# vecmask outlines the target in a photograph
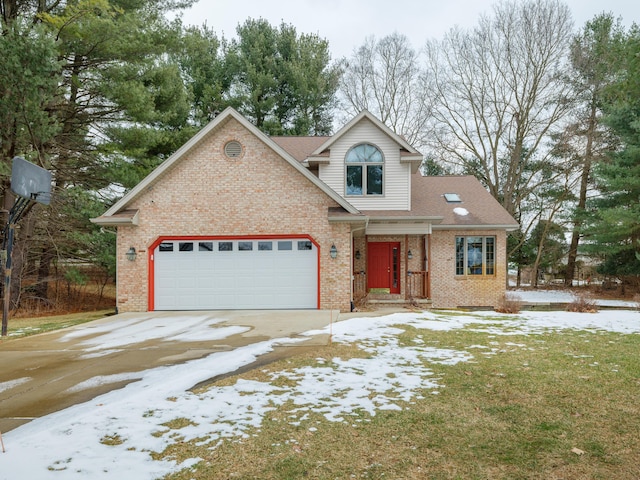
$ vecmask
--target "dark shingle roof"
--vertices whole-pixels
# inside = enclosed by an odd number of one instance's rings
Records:
[[[441,227],[465,227],[498,226],[508,228],[516,228],[518,224],[474,176],[423,176],[419,173],[411,174],[412,182],[412,210],[363,210],[362,214],[371,217],[387,218],[400,217],[440,217],[442,221],[433,222]],[[301,163],[330,138],[326,136],[291,137],[283,136],[275,136],[270,138]],[[444,195],[448,193],[458,194],[461,202],[447,202]],[[331,212],[333,218],[341,216],[339,212]]]
[[[361,212],[370,217],[441,217],[442,221],[437,224],[440,228],[448,226],[468,227],[497,226],[508,228],[516,228],[518,224],[513,218],[485,188],[474,176],[430,176],[426,177],[418,173],[412,175],[412,211],[365,210]],[[444,198],[444,193],[456,193],[460,196],[461,202],[450,203]]]
[[[288,153],[301,163],[314,151],[327,141],[331,137],[325,136],[274,136],[269,137]]]

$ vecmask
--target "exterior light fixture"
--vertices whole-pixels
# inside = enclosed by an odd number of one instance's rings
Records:
[[[330,255],[333,259],[337,258],[337,254],[338,252],[336,247],[335,244],[333,244],[330,249]]]
[[[134,247],[132,245],[127,252],[125,254],[126,258],[130,261],[135,261],[136,257],[137,257],[137,253]]]
[[[361,257],[361,255],[359,250],[356,250],[355,255],[355,257],[358,261]]]
[[[407,257],[410,261],[413,257],[413,255],[410,249],[407,254]]]

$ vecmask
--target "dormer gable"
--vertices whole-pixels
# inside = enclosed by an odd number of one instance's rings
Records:
[[[358,124],[365,119],[372,123],[380,132],[387,136],[398,145],[400,153],[400,162],[410,164],[412,173],[416,173],[421,165],[424,156],[414,148],[401,136],[394,132],[367,110],[363,110],[355,117],[340,129],[337,133],[330,137],[321,145],[309,155],[305,161],[309,165],[329,164],[331,158],[330,153],[331,147]]]
[[[306,161],[310,167],[316,167],[320,179],[359,210],[390,210],[407,211],[411,210],[411,176],[417,173],[423,157],[420,153],[368,111],[363,111],[310,154]]]

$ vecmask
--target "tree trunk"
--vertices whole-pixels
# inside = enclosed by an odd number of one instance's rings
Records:
[[[16,236],[12,254],[12,261],[10,301],[10,309],[17,310],[20,305],[22,291],[23,281],[25,277],[25,260],[27,256],[28,244],[28,240],[20,236]]]
[[[35,296],[42,301],[48,301],[48,289],[51,271],[51,265],[55,256],[55,250],[50,243],[46,243],[41,252],[37,278],[37,280],[34,291]]]
[[[5,240],[7,233],[9,213],[15,202],[15,197],[10,188],[10,183],[8,180],[2,184],[3,191],[2,204],[2,211],[0,215],[1,228],[3,233],[2,244],[2,248],[6,249]],[[7,250],[3,250],[3,254],[0,258],[0,271],[2,271],[2,281],[0,281],[0,290],[1,298],[4,298],[4,289],[5,287],[4,276],[6,264],[6,251]]]
[[[17,0],[0,0],[0,5],[3,11],[1,12],[4,22],[8,24],[9,23],[16,18],[17,14]]]
[[[571,286],[575,272],[576,262],[581,231],[581,220],[579,216],[585,209],[586,205],[587,193],[593,157],[593,144],[597,121],[597,106],[596,108],[595,97],[592,102],[587,133],[587,142],[585,150],[585,156],[581,176],[581,181],[578,204],[576,210],[577,217],[574,220],[574,225],[571,242],[568,254],[567,264],[564,281],[565,286]]]

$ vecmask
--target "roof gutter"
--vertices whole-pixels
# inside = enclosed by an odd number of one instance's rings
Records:
[[[371,222],[384,222],[389,223],[393,222],[398,223],[411,223],[428,222],[432,224],[440,224],[444,218],[443,216],[368,216],[368,220]]]
[[[130,215],[119,215],[111,216],[105,215],[98,217],[89,219],[91,222],[98,225],[108,226],[112,226],[139,225],[139,211],[136,211]]]
[[[519,228],[519,224],[486,224],[484,225],[434,225],[434,230],[499,230],[514,231]]]

